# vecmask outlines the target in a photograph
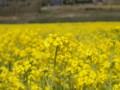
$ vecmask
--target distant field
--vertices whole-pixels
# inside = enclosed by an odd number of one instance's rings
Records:
[[[89,22],[79,23],[68,23],[34,24],[1,24],[0,27],[0,90],[119,90],[120,88],[120,31],[120,22]]]
[[[120,5],[77,5],[75,6],[63,6],[59,7],[61,6],[49,7],[43,7],[41,11],[38,13],[17,13],[13,15],[10,15],[9,12],[6,16],[4,12],[3,15],[0,15],[0,23],[49,23],[53,22],[51,23],[60,22],[78,22],[95,21],[120,21]],[[2,11],[0,12],[1,14],[2,12]]]

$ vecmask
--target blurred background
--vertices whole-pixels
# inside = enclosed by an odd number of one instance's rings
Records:
[[[60,22],[76,22],[93,21],[120,21],[120,0],[0,0],[0,23],[43,23]]]

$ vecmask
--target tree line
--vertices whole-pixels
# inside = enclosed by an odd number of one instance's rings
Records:
[[[79,3],[96,3],[101,2],[109,4],[111,3],[112,4],[116,4],[114,3],[119,4],[120,4],[120,0],[0,0],[0,3],[1,7],[9,7],[24,6],[28,6],[39,5],[40,7],[48,4],[53,1],[62,1],[62,3],[66,5],[67,4],[71,4],[71,5]]]
[[[46,5],[51,2],[56,1],[61,1],[63,5],[64,4],[65,5],[70,4],[71,5],[79,3],[91,3],[97,1],[102,1],[100,0],[0,0],[1,4],[1,6],[5,7],[16,6],[20,6],[25,5],[23,6],[28,6],[36,4],[40,6],[42,6]],[[105,0],[101,0],[103,1]]]

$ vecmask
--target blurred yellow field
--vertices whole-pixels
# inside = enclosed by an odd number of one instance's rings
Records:
[[[86,22],[84,23],[63,23],[41,24],[10,24],[12,25],[6,24],[1,24],[0,27],[0,90],[120,90],[120,22]]]

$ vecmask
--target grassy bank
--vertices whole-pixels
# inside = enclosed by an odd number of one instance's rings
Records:
[[[18,14],[11,16],[0,16],[0,23],[48,23],[53,22],[51,23],[56,22],[77,22],[94,21],[120,21],[120,6],[112,5],[113,6],[107,5],[108,6],[104,5],[98,5],[100,6],[91,5],[80,5],[82,6],[78,5],[80,6],[70,6],[54,7],[46,7],[41,10],[41,12],[37,13],[26,13]]]

